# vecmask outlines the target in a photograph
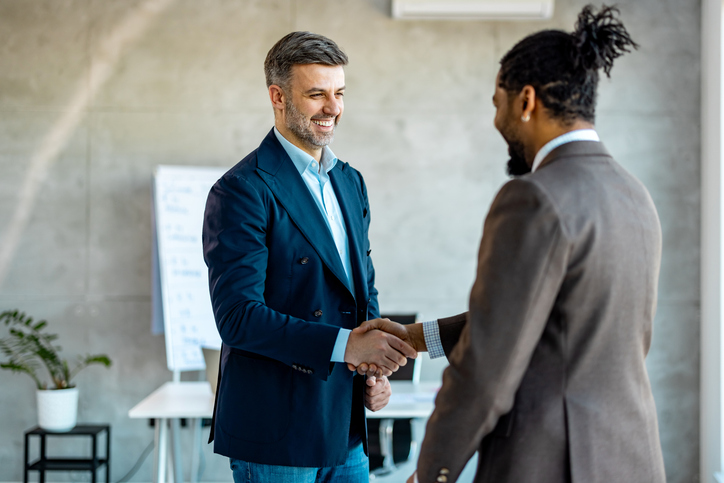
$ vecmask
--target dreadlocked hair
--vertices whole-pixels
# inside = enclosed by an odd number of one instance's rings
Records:
[[[593,5],[587,5],[579,14],[574,32],[568,33],[558,30],[544,30],[526,37],[517,44],[501,59],[500,86],[516,96],[526,84],[532,86],[551,116],[568,125],[579,118],[594,123],[597,88],[600,68],[609,77],[615,59],[634,48],[638,48],[617,16],[620,12],[617,8],[604,5],[597,13]]]

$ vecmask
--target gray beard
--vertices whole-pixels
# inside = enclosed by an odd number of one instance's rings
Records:
[[[334,138],[334,130],[328,133],[314,133],[309,126],[307,119],[294,105],[289,98],[285,101],[286,115],[286,127],[298,138],[310,146],[319,147],[323,147],[331,144]],[[336,128],[336,119],[335,126]]]

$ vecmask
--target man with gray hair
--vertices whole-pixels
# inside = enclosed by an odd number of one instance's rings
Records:
[[[266,80],[276,123],[259,147],[231,169],[212,187],[207,202],[203,232],[204,255],[209,271],[210,292],[218,330],[223,342],[211,438],[215,452],[229,457],[235,481],[368,482],[365,411],[384,408],[392,392],[385,376],[365,385],[364,379],[348,371],[344,363],[374,362],[387,376],[417,354],[410,346],[393,335],[377,330],[361,333],[350,331],[366,320],[380,317],[368,236],[370,213],[365,183],[360,173],[335,157],[329,147],[342,114],[347,57],[331,39],[307,32],[293,32],[284,37],[269,51],[265,63]]]

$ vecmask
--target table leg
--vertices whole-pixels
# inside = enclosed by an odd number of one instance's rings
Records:
[[[158,418],[156,421],[157,445],[156,476],[156,483],[164,483],[166,480],[166,468],[168,456],[167,447],[167,433],[168,431],[166,418]]]
[[[176,483],[174,471],[173,458],[173,452],[167,449],[167,478],[166,483]]]
[[[202,418],[196,418],[192,419],[193,429],[193,442],[192,451],[191,468],[190,483],[197,483],[199,480],[199,466],[200,454],[202,450],[202,442],[201,438],[202,430]]]
[[[159,419],[154,419],[154,441],[153,460],[153,464],[152,483],[158,483],[158,472],[160,457],[159,446],[160,424]]]
[[[172,418],[170,421],[172,432],[171,437],[173,461],[173,465],[174,479],[170,481],[176,483],[182,483],[183,481],[182,459],[180,445],[180,422],[178,418]]]

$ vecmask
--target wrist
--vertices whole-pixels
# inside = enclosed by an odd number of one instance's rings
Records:
[[[412,325],[407,326],[408,334],[411,344],[415,350],[419,352],[427,350],[422,323],[410,324]]]
[[[353,348],[354,342],[357,337],[357,335],[354,331],[350,331],[349,335],[347,339],[343,358],[344,362],[352,364],[356,367],[358,365],[358,361],[355,361],[354,352]]]

